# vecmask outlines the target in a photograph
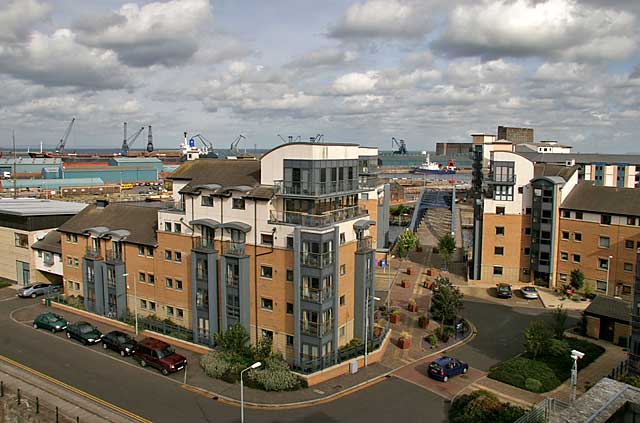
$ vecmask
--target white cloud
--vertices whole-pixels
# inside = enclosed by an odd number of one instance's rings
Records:
[[[50,15],[51,8],[49,5],[41,3],[35,0],[5,0],[4,5],[0,5],[0,42],[15,42],[24,40],[30,33],[34,25]]]
[[[583,81],[588,80],[592,76],[591,69],[588,65],[576,63],[557,62],[555,63],[544,63],[537,68],[532,77],[532,79],[539,81],[554,81],[558,82],[563,81]]]
[[[291,62],[291,65],[301,68],[308,68],[329,67],[348,64],[353,62],[358,58],[359,54],[355,51],[351,50],[347,50],[331,47],[326,47],[311,51],[298,59]]]
[[[339,95],[366,94],[373,91],[378,81],[378,73],[374,71],[369,71],[365,73],[352,72],[341,76],[334,81],[333,86],[333,91]]]

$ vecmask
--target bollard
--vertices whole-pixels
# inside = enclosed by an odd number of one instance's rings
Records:
[[[76,423],[80,423],[80,419],[78,415],[76,418]]]
[[[39,399],[40,398],[36,397],[36,414],[39,414]]]
[[[59,411],[57,405],[55,408],[55,423],[59,423]]]
[[[21,391],[18,387],[17,392],[17,402],[19,406],[21,403]]]
[[[4,386],[3,381],[0,381],[0,397],[3,397],[4,395]]]

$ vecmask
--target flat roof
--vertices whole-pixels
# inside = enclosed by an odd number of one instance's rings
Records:
[[[51,200],[28,198],[20,198],[16,199],[8,198],[0,199],[0,214],[4,214],[20,216],[36,216],[59,215],[75,215],[84,209],[88,205],[83,203],[70,202]]]

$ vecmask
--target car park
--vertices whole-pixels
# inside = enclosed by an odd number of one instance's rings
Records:
[[[529,286],[525,286],[520,289],[523,297],[526,299],[538,299],[539,295],[535,287]]]
[[[500,298],[512,298],[512,294],[513,296],[511,285],[505,283],[501,283],[497,285],[497,297]]]
[[[78,340],[86,345],[90,345],[95,344],[100,342],[103,335],[97,328],[93,326],[89,323],[84,321],[79,321],[68,325],[66,329],[66,334],[67,338],[72,339]]]
[[[427,372],[429,377],[446,383],[450,377],[468,373],[469,365],[455,358],[445,356],[433,361],[429,364]]]
[[[44,329],[49,330],[55,333],[56,332],[65,330],[68,326],[68,322],[61,316],[51,312],[47,312],[39,315],[34,319],[33,324],[34,329]]]
[[[127,334],[121,331],[112,331],[102,336],[102,345],[104,349],[110,349],[117,352],[124,357],[132,354],[136,351],[137,342]]]
[[[158,369],[164,375],[182,370],[186,366],[187,362],[185,357],[177,353],[168,343],[152,338],[146,338],[139,342],[133,356],[139,363],[143,367],[149,366]]]
[[[19,297],[28,298],[28,297],[35,298],[40,295],[44,295],[51,292],[60,292],[60,285],[41,283],[37,283],[19,288],[17,294]]]

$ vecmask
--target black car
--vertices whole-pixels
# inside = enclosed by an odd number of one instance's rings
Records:
[[[497,297],[500,298],[512,298],[512,290],[511,285],[505,283],[501,283],[497,285]]]
[[[66,334],[67,338],[71,339],[75,339],[87,345],[95,344],[101,341],[102,333],[98,329],[87,322],[83,321],[79,321],[68,325],[66,329]]]
[[[106,334],[102,337],[102,344],[104,349],[110,349],[120,353],[123,357],[131,355],[135,352],[137,346],[137,342],[127,334],[123,332],[119,331],[113,331]]]

